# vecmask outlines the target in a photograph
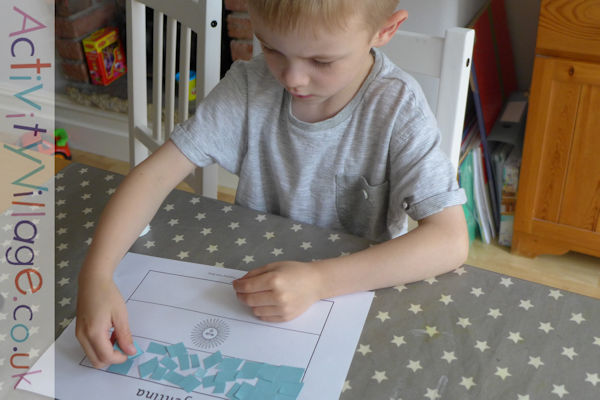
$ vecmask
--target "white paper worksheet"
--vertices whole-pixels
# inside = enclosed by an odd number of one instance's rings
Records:
[[[254,317],[249,309],[237,300],[231,281],[245,275],[244,271],[215,267],[128,253],[115,272],[115,281],[126,301],[133,338],[143,350],[152,342],[167,345],[182,342],[190,354],[197,354],[200,360],[218,351],[225,357],[231,357],[263,363],[305,368],[299,399],[338,399],[373,297],[371,292],[359,293],[320,301],[295,320],[283,323],[266,323]],[[215,394],[201,386],[189,393],[169,382],[140,378],[137,365],[148,359],[141,356],[136,360],[127,376],[92,367],[75,337],[75,323],[73,320],[48,352],[55,351],[55,375],[42,373],[29,376],[31,384],[22,384],[20,388],[65,400],[94,399],[126,399],[145,398],[193,400],[226,399],[225,394]],[[31,370],[52,371],[51,358],[44,354]],[[49,391],[55,386],[55,394]]]

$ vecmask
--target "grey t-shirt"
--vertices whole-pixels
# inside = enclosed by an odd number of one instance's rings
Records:
[[[464,203],[466,199],[463,190],[458,187],[452,165],[439,146],[440,136],[435,119],[419,86],[413,78],[395,65],[380,50],[374,49],[375,61],[369,75],[353,99],[336,115],[324,121],[309,123],[296,119],[291,110],[291,97],[269,72],[263,56],[257,56],[250,62],[235,62],[226,75],[200,105],[192,117],[175,128],[171,138],[184,155],[200,167],[216,162],[239,177],[235,203],[260,211],[277,214],[302,222],[345,231],[375,240],[385,240],[406,233],[408,216],[418,220],[438,212],[446,207]]]

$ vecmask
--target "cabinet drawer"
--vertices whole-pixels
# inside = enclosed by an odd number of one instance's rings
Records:
[[[595,61],[600,61],[600,0],[542,0],[537,34],[536,53]]]

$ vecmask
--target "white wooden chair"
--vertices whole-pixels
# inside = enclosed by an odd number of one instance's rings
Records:
[[[437,78],[437,91],[425,91],[428,102],[436,117],[441,133],[441,147],[448,156],[457,170],[462,136],[471,64],[471,59],[474,41],[474,30],[464,28],[451,28],[446,31],[446,37],[440,37],[403,31],[399,30],[388,44],[382,48],[385,53],[393,62],[412,75],[423,85],[424,77],[430,77]]]
[[[180,23],[179,62],[180,77],[179,81],[177,114],[180,123],[189,117],[189,81],[183,78],[189,76],[192,32],[197,36],[196,86],[197,100],[202,99],[220,80],[221,26],[222,0],[127,0],[127,44],[130,158],[131,167],[135,166],[167,140],[175,125],[175,72],[178,22]],[[217,165],[212,165],[196,172],[185,180],[198,192],[208,197],[217,198]],[[146,8],[153,9],[153,34],[152,107],[151,115],[152,121],[148,120],[146,44]],[[164,21],[166,15],[166,48],[163,50]],[[163,76],[165,84],[163,104]],[[165,60],[163,67],[163,53]]]

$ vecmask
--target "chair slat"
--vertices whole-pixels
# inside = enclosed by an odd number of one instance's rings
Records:
[[[179,121],[184,121],[188,118],[189,110],[189,86],[190,64],[191,42],[191,32],[190,28],[182,24],[180,32],[179,66],[179,72],[178,95],[179,102],[178,107]]]
[[[162,130],[162,92],[163,70],[163,60],[162,56],[163,52],[163,32],[164,14],[158,11],[154,11],[153,54],[153,89],[152,93],[153,99],[153,118],[152,122],[153,132],[153,136],[157,141],[162,142],[164,141],[164,136]]]
[[[171,17],[167,17],[167,24],[166,54],[165,75],[165,128],[166,136],[169,136],[174,127],[175,91],[175,75],[176,53],[177,21]]]

